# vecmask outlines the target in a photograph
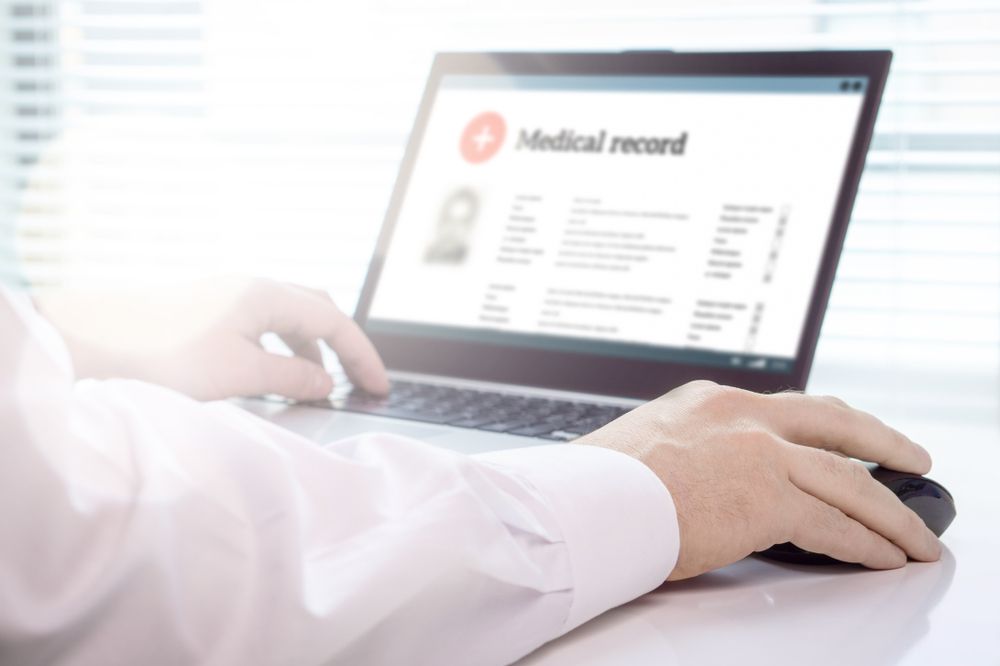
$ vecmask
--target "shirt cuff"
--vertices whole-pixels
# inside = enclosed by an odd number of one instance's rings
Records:
[[[675,566],[679,550],[679,529],[674,503],[665,485],[644,463],[621,452],[590,445],[558,444],[493,452],[475,456],[480,460],[510,469],[532,485],[546,500],[560,526],[567,546],[574,582],[574,595],[565,630],[570,630],[605,611],[629,601],[660,586]]]

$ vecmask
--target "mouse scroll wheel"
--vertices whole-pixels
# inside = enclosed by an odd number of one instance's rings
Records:
[[[898,486],[894,491],[902,502],[904,502],[911,497],[928,495],[940,497],[940,493],[938,493],[934,487],[919,479],[908,479]]]

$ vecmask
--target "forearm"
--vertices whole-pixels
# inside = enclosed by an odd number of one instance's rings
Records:
[[[0,453],[3,496],[0,544],[2,662],[18,663],[49,654],[55,645],[81,663],[359,663],[506,663],[596,614],[654,587],[667,575],[676,554],[676,532],[669,495],[646,468],[618,453],[569,446],[471,459],[407,440],[383,436],[356,438],[325,449],[226,405],[201,405],[165,390],[133,382],[84,382],[73,387],[66,372],[44,371],[44,359],[36,354],[31,386],[48,386],[44,391],[28,390],[1,408],[13,442]],[[17,381],[3,385],[9,393],[30,386]]]

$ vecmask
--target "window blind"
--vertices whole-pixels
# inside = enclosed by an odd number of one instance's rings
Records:
[[[892,48],[896,56],[817,355],[814,387],[855,395],[867,406],[974,419],[996,419],[1000,352],[1000,2],[786,0],[724,2],[511,0],[502,4],[453,0],[345,2],[298,0],[253,4],[234,0],[123,0],[43,2],[4,0],[2,6],[0,85],[0,234],[14,240],[24,278],[35,283],[168,281],[221,272],[261,274],[330,288],[345,308],[353,307],[432,57],[436,50],[755,49]],[[15,262],[0,259],[9,273]]]

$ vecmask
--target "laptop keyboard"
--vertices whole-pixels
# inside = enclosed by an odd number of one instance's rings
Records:
[[[381,397],[354,391],[336,404],[338,408],[347,411],[502,433],[562,441],[568,441],[595,430],[617,418],[632,408],[603,404],[558,400],[473,389],[403,381],[395,381],[389,396]]]

